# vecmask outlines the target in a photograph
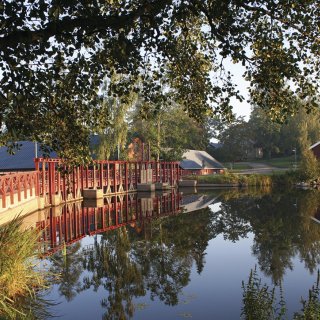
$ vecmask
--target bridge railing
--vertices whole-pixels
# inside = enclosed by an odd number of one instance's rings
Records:
[[[33,197],[40,196],[45,199],[45,205],[55,205],[55,196],[61,197],[61,201],[74,200],[80,198],[84,189],[93,188],[103,189],[104,193],[118,193],[132,191],[136,190],[139,183],[168,183],[172,186],[176,185],[179,179],[180,173],[178,162],[167,162],[145,161],[134,162],[132,161],[108,161],[102,160],[94,161],[92,165],[86,166],[69,167],[59,159],[55,159],[35,158],[35,165],[36,171],[11,173],[0,175],[0,210],[3,210],[23,202]]]
[[[134,162],[132,161],[114,161],[98,160],[87,166],[68,167],[61,159],[57,159],[35,158],[35,165],[36,169],[39,173],[39,194],[45,198],[47,204],[53,204],[53,199],[55,195],[60,195],[63,201],[80,198],[83,189],[103,189],[104,193],[116,193],[132,191],[137,189],[137,184],[142,183],[168,183],[172,186],[176,185],[179,179],[180,171],[178,162],[167,162],[145,161]]]
[[[31,172],[8,173],[9,174],[0,175],[0,210],[8,208],[16,205],[39,195],[39,173],[36,171],[29,171]]]

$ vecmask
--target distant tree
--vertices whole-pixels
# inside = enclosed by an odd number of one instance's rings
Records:
[[[309,112],[303,109],[299,109],[299,112],[293,116],[289,118],[287,122],[281,126],[280,133],[279,149],[285,154],[292,154],[292,149],[296,149],[299,156],[304,149],[310,147],[314,143],[320,140],[320,111],[316,110]],[[304,130],[301,130],[301,125],[306,123]]]
[[[151,145],[151,153],[154,159],[173,160],[180,160],[185,149],[195,149],[206,150],[210,140],[212,133],[209,119],[205,118],[200,122],[198,122],[188,116],[181,106],[171,101],[171,105],[161,106],[145,106],[145,102],[141,102],[133,112],[130,124],[131,135],[139,136],[143,140]],[[149,110],[146,113],[145,109]]]
[[[221,147],[216,155],[219,159],[226,161],[236,161],[243,160],[247,159],[249,151],[253,148],[253,141],[254,137],[252,137],[248,124],[243,118],[239,118],[234,121],[228,125],[225,125],[220,132],[219,136],[219,140],[222,144],[222,149]]]
[[[271,158],[271,154],[278,154],[280,150],[279,149],[280,131],[281,125],[272,121],[265,111],[258,107],[254,107],[251,113],[250,119],[248,124],[250,128],[251,136],[256,146],[262,148],[263,150],[264,157]]]
[[[118,148],[124,150],[126,146],[128,126],[126,116],[129,109],[137,102],[137,94],[132,92],[128,97],[127,103],[121,102],[119,98],[112,96],[111,88],[123,80],[123,76],[115,76],[109,81],[105,81],[101,89],[102,93],[101,98],[99,102],[107,112],[108,116],[107,115],[108,123],[103,124],[97,128],[97,132],[99,135],[99,142],[95,148],[94,152],[97,158],[102,160],[107,159],[116,152]]]
[[[245,158],[250,149],[257,147],[262,148],[264,156],[268,158],[277,155],[292,155],[295,148],[299,157],[305,148],[309,148],[311,144],[320,140],[320,110],[314,110],[308,113],[304,108],[297,107],[297,113],[288,118],[286,122],[281,124],[272,121],[269,115],[264,110],[259,107],[255,106],[252,111],[248,123],[244,122],[235,121],[228,125],[224,124],[220,125],[220,134],[218,137],[223,144],[222,148],[215,150],[214,155],[227,161],[230,161],[236,157],[241,158]],[[302,123],[306,123],[304,133],[301,129]],[[301,101],[294,102],[301,105]]]

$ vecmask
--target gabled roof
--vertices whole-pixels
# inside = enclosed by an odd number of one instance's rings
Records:
[[[205,208],[214,203],[219,196],[206,195],[190,194],[192,195],[187,195],[182,197],[181,204],[182,209],[183,207],[183,212],[191,212]]]
[[[183,159],[180,163],[180,167],[183,169],[187,170],[204,169],[223,169],[223,165],[205,151],[195,150],[187,150],[183,155]]]
[[[35,156],[35,143],[30,141],[18,141],[17,144],[20,145],[19,151],[18,149],[13,156],[7,152],[7,147],[0,147],[0,171],[5,171],[28,170],[34,170],[35,168],[34,160]],[[38,157],[42,157],[43,154],[38,143]],[[56,157],[56,153],[51,153],[50,156],[52,157]]]
[[[320,144],[320,141],[318,141],[318,142],[309,147],[309,151],[310,150],[314,148]]]
[[[35,142],[29,141],[17,141],[16,143],[20,146],[19,150],[15,151],[15,155],[10,155],[7,151],[7,147],[0,147],[0,171],[34,170],[35,168],[34,160],[35,156]],[[90,144],[92,148],[96,145],[98,145],[100,141],[100,136],[96,135],[90,135]],[[43,153],[40,148],[40,144],[38,142],[38,150],[37,154],[38,158],[43,157]],[[49,156],[52,158],[57,158],[57,152],[51,152]],[[95,158],[95,154],[93,154],[93,158]]]

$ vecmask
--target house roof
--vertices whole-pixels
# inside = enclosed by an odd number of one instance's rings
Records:
[[[204,195],[193,194],[189,195],[184,195],[181,201],[181,207],[183,208],[183,212],[191,212],[205,208],[214,203],[219,196],[208,195]]]
[[[7,147],[0,147],[0,171],[34,170],[35,168],[34,160],[35,156],[35,142],[29,141],[17,141],[16,143],[20,146],[19,150],[15,151],[15,155],[10,155],[7,151]],[[98,135],[90,135],[90,145],[93,149],[94,146],[99,144],[100,138]],[[43,157],[43,153],[40,148],[40,144],[38,142],[38,150],[37,157]],[[57,152],[51,152],[49,156],[52,158],[57,158]],[[93,158],[97,157],[93,151]]]
[[[0,147],[0,171],[5,171],[28,170],[34,170],[35,168],[34,160],[35,156],[35,143],[30,141],[18,141],[17,144],[20,145],[19,151],[18,149],[13,156],[7,152],[7,147]],[[38,143],[38,157],[42,157],[43,154]],[[56,157],[56,153],[51,153],[50,157]]]
[[[318,141],[318,142],[309,147],[309,151],[310,150],[314,148],[320,144],[320,141]]]
[[[223,169],[223,165],[205,151],[195,150],[187,150],[183,155],[183,159],[180,163],[180,167],[183,169],[187,170],[204,169]]]

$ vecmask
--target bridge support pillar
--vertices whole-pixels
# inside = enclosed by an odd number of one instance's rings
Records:
[[[103,198],[104,194],[103,193],[103,189],[84,189],[83,192],[83,198],[86,199],[99,199]]]
[[[146,191],[148,192],[155,191],[155,184],[153,183],[139,183],[141,184],[137,184],[137,190],[140,191]]]
[[[155,185],[155,189],[158,190],[166,190],[171,188],[172,187],[168,184],[170,183],[163,183],[159,182],[161,183],[156,183]]]

